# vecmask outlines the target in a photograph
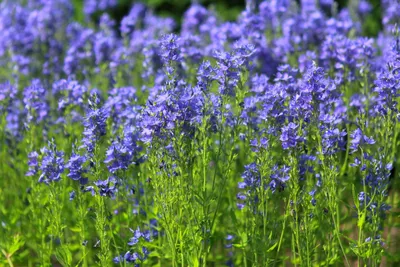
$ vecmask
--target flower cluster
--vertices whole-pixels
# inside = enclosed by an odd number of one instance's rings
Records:
[[[349,265],[355,256],[363,265],[378,266],[385,252],[381,247],[394,220],[385,220],[396,201],[396,184],[399,152],[400,44],[400,4],[395,0],[381,0],[382,19],[378,36],[365,37],[371,15],[376,7],[366,0],[354,1],[344,8],[332,0],[295,0],[246,1],[246,7],[234,20],[226,21],[215,10],[193,2],[184,14],[180,24],[172,18],[157,15],[156,10],[136,2],[119,22],[112,17],[122,4],[115,0],[86,1],[54,0],[5,1],[0,3],[0,167],[0,213],[12,227],[0,235],[0,244],[9,244],[10,234],[26,232],[22,253],[15,253],[16,264],[48,266],[59,260],[65,265],[109,265],[112,260],[117,264],[174,266],[239,265],[272,265],[290,260],[295,265]],[[86,245],[88,236],[98,236],[98,243],[91,252]],[[357,227],[350,227],[349,214],[357,214]],[[48,234],[60,237],[60,244],[48,243]],[[37,231],[20,231],[27,227],[38,227]],[[75,244],[86,244],[75,254]],[[29,213],[32,224],[21,215]],[[356,229],[346,236],[345,229]],[[30,260],[27,255],[41,255]],[[74,248],[74,256],[67,251]],[[24,210],[13,211],[14,206]]]

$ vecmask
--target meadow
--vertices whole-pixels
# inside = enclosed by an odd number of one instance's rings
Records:
[[[352,0],[341,9],[333,0],[295,0],[246,1],[246,6],[234,20],[225,20],[215,8],[203,6],[194,1],[179,20],[160,15],[147,5],[134,2],[122,20],[115,20],[107,12],[118,4],[117,0],[82,1],[58,0],[2,0],[0,4],[0,266],[22,267],[41,266],[183,266],[400,266],[400,157],[400,114],[398,101],[400,92],[400,1],[382,0],[379,33],[371,37],[365,34],[368,17],[377,8],[365,0]]]

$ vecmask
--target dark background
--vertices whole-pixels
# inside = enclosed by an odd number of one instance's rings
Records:
[[[179,24],[181,21],[182,15],[189,7],[192,1],[190,0],[144,0],[140,1],[132,0],[118,0],[118,6],[108,11],[118,22],[128,13],[132,4],[136,2],[141,2],[153,8],[158,15],[173,17]],[[198,0],[197,2],[207,7],[211,7],[215,9],[221,18],[225,20],[235,20],[237,16],[245,7],[245,0]],[[363,31],[365,35],[374,36],[382,29],[381,20],[381,11],[380,0],[369,0],[373,8],[372,12],[366,16],[363,25]],[[335,2],[338,4],[339,10],[345,7],[349,4],[349,0],[336,0]],[[82,1],[78,0],[74,0],[77,10],[82,10]],[[77,17],[78,21],[82,19],[83,15],[78,12]]]

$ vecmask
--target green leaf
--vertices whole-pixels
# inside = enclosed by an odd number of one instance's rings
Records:
[[[18,235],[14,236],[14,238],[13,243],[9,249],[8,254],[11,255],[12,255],[20,249],[25,243],[21,238],[19,235]]]
[[[233,247],[239,248],[243,248],[247,245],[243,244],[233,244]]]
[[[80,232],[81,230],[81,228],[79,227],[70,227],[72,228],[68,228],[73,232]]]
[[[247,244],[248,240],[248,237],[246,232],[243,232],[241,235],[242,242],[243,244]]]
[[[278,244],[278,242],[276,243],[267,250],[267,252],[270,252],[276,248]]]
[[[358,224],[357,222],[358,227],[362,229],[364,225],[366,218],[366,214],[365,212],[361,212],[361,216],[359,217]]]
[[[359,203],[355,193],[355,187],[353,183],[352,188],[352,194],[355,206],[356,206],[357,210],[359,209]]]
[[[56,257],[59,262],[62,266],[71,266],[72,264],[72,256],[68,246],[66,245],[64,245],[56,249]]]
[[[238,223],[235,213],[235,212],[232,208],[229,213],[231,218],[234,225],[237,225]]]

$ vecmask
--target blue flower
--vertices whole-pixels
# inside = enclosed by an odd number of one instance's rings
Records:
[[[131,231],[134,235],[130,240],[128,243],[128,245],[133,246],[137,244],[140,240],[142,238],[144,238],[142,239],[148,242],[151,241],[151,234],[149,230],[147,230],[141,231],[139,227],[135,230],[131,230]]]
[[[151,237],[152,233],[151,230],[146,230],[142,231],[139,226],[136,230],[134,230],[130,229],[134,236],[129,240],[128,245],[132,247],[133,247],[130,251],[126,252],[124,256],[121,255],[114,258],[113,260],[115,263],[119,263],[124,261],[128,263],[136,263],[139,267],[138,263],[141,262],[145,261],[150,253],[146,246],[141,246],[141,250],[139,245],[141,245],[143,241],[144,242],[152,242]],[[150,228],[156,227],[154,225],[154,221],[150,221]],[[153,237],[157,236],[156,235],[155,236],[153,232]]]
[[[197,72],[197,85],[203,92],[207,92],[209,91],[209,87],[212,81],[214,80],[215,72],[214,68],[212,67],[210,62],[209,61],[205,61],[200,64],[200,65]]]
[[[269,185],[272,192],[275,192],[276,189],[280,190],[278,191],[283,191],[286,186],[287,181],[289,181],[290,177],[289,175],[290,167],[286,166],[281,167],[283,168],[278,168],[278,165],[275,165],[272,170],[272,172],[271,177],[270,175],[271,180]]]
[[[124,124],[128,123],[135,124],[139,118],[139,114],[141,109],[141,107],[133,103],[137,102],[136,89],[132,87],[124,87],[122,88],[115,88],[110,90],[108,99],[105,104],[105,109],[110,113],[110,117],[113,118],[112,122],[114,127],[117,128]]]
[[[85,118],[84,125],[83,140],[82,140],[84,146],[90,154],[94,152],[94,148],[96,143],[102,136],[106,135],[106,123],[108,116],[108,112],[104,108],[98,107],[97,103],[98,99],[95,93],[89,103],[89,110]]]
[[[129,14],[122,19],[121,22],[120,30],[122,34],[127,35],[129,36],[133,31],[138,29],[140,27],[140,23],[143,22],[144,16],[145,18],[146,11],[148,11],[147,7],[141,3],[134,3],[129,12]]]
[[[50,141],[48,147],[41,148],[41,153],[43,154],[41,164],[39,168],[41,174],[38,181],[48,184],[52,182],[60,181],[61,175],[64,171],[64,160],[63,158],[64,154],[62,151],[58,151],[55,144]]]
[[[219,90],[221,94],[226,95],[232,96],[236,95],[235,90],[239,83],[241,71],[245,69],[250,70],[250,60],[256,50],[254,45],[247,43],[237,43],[234,51],[230,53],[225,51],[217,50],[214,52],[214,56],[217,61],[216,75],[216,79],[219,84]]]
[[[259,152],[261,149],[265,149],[266,150],[268,148],[269,142],[267,138],[263,137],[262,136],[258,142],[258,139],[256,138],[250,141],[251,150],[255,152]]]
[[[311,204],[314,206],[316,206],[316,202],[315,195],[316,191],[314,188],[313,190],[309,192],[309,195],[313,198],[311,200]]]
[[[346,131],[343,130],[341,131],[337,128],[333,129],[328,129],[324,132],[322,137],[323,153],[328,155],[332,155],[341,150],[345,150],[346,146],[345,136],[347,135]]]
[[[244,189],[244,191],[237,194],[237,199],[241,201],[237,203],[237,208],[242,209],[248,204],[250,204],[251,208],[255,208],[254,204],[258,202],[258,197],[256,193],[257,189],[261,186],[261,175],[259,171],[258,167],[256,163],[252,163],[245,166],[245,170],[242,175],[243,182],[238,183],[238,189]],[[241,202],[244,201],[244,203]]]
[[[17,88],[8,81],[4,83],[0,83],[0,103],[5,100],[9,99],[10,100],[15,98],[18,92]],[[2,106],[0,104],[0,111],[2,110]]]
[[[57,81],[53,83],[52,92],[53,94],[58,95],[58,94],[62,95],[58,103],[58,109],[64,111],[68,106],[73,105],[80,107],[82,107],[84,102],[84,97],[88,90],[85,86],[74,80],[67,80],[63,79]]]
[[[119,182],[116,178],[112,176],[105,180],[99,180],[93,183],[97,186],[100,196],[104,196],[108,197],[115,198],[115,194],[118,192],[118,188]]]
[[[361,129],[359,128],[358,128],[352,132],[350,136],[353,139],[349,142],[351,143],[350,148],[352,149],[352,153],[356,152],[361,145],[367,144],[372,145],[370,144],[375,144],[375,140],[363,134]]]
[[[69,195],[69,200],[72,201],[75,197],[76,194],[75,191],[71,191]]]
[[[96,12],[106,10],[106,9],[115,7],[117,4],[117,0],[85,0],[84,3],[84,10],[85,14],[90,15],[91,15]]]
[[[238,186],[238,187],[242,189],[247,188],[251,189],[252,188],[256,188],[260,186],[261,182],[261,177],[257,166],[256,163],[252,163],[250,164],[245,166],[245,170],[242,175],[242,179],[245,181],[239,183]]]
[[[368,1],[364,0],[360,0],[358,4],[357,10],[359,14],[363,16],[364,15],[368,14],[372,9],[372,7],[370,3]]]
[[[28,115],[27,120],[29,124],[32,120],[33,122],[38,123],[44,120],[48,115],[49,111],[49,107],[47,101],[46,102],[47,91],[41,84],[40,80],[36,79],[32,81],[31,85],[25,88],[23,94],[23,99]]]
[[[179,39],[177,35],[173,34],[165,34],[161,39],[160,43],[161,51],[160,55],[163,60],[164,64],[168,65],[172,63],[173,62],[177,62],[181,61],[180,48],[178,44]]]
[[[282,127],[280,139],[281,143],[282,141],[282,146],[284,149],[295,148],[299,143],[304,141],[304,138],[303,138],[297,134],[298,130],[297,131],[298,125],[294,124],[296,123],[291,122],[286,126]]]
[[[29,169],[27,173],[26,172],[26,176],[31,176],[35,175],[38,171],[39,164],[38,163],[38,156],[39,156],[37,152],[35,151],[28,153],[28,163]]]
[[[186,11],[183,17],[182,30],[182,31],[186,33],[195,34],[201,31],[201,27],[204,27],[205,25],[206,20],[211,16],[211,12],[209,11],[204,7],[196,3],[193,3]]]
[[[76,181],[79,181],[81,185],[83,185],[87,184],[88,180],[88,179],[83,176],[83,174],[89,171],[83,167],[83,166],[86,161],[86,157],[75,153],[74,152],[65,167],[69,170],[69,174],[66,176]]]
[[[116,141],[115,140],[107,150],[106,154],[106,158],[104,162],[105,163],[106,163],[108,168],[111,173],[115,173],[117,171],[121,169],[125,171],[132,162],[133,154],[135,152],[130,150],[130,149],[120,142]]]

